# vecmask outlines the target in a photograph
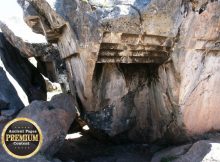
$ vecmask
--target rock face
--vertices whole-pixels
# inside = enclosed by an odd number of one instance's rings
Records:
[[[22,57],[19,50],[11,45],[5,38],[1,32],[0,34],[0,85],[1,83],[0,90],[0,107],[1,117],[3,118],[12,116],[23,107],[28,105],[28,103],[34,100],[46,100],[46,88],[45,83],[43,78],[39,72],[27,59]]]
[[[74,102],[74,98],[72,96],[65,94],[61,94],[53,97],[50,102],[44,101],[34,101],[28,106],[21,110],[17,117],[25,117],[31,119],[37,123],[40,127],[42,131],[43,137],[43,143],[40,152],[47,154],[45,155],[50,155],[50,156],[57,152],[62,145],[65,139],[67,133],[76,115],[76,102]]]
[[[220,129],[218,114],[220,109],[218,109],[220,93],[220,86],[218,86],[219,75],[219,59],[220,5],[218,1],[181,1],[171,0],[167,1],[149,0],[140,1],[136,0],[125,1],[121,0],[113,1],[77,1],[59,0],[56,4],[56,12],[43,0],[17,0],[24,10],[26,23],[36,32],[45,35],[49,43],[57,43],[62,58],[66,63],[69,76],[70,89],[72,94],[76,94],[83,113],[83,117],[91,127],[110,136],[121,135],[125,138],[137,141],[151,142],[163,139],[168,139],[176,141],[184,140],[188,137],[206,132]]]
[[[30,59],[34,57],[37,61],[37,65],[36,66],[41,73],[52,81],[60,82],[60,84],[65,83],[65,79],[61,81],[60,77],[61,75],[66,76],[65,62],[64,61],[60,59],[59,52],[56,46],[51,45],[53,44],[43,43],[31,43],[24,41],[19,37],[16,36],[5,24],[0,21],[0,27],[7,41],[13,46],[19,50],[21,55],[26,58]]]
[[[40,55],[42,54],[39,51],[35,50],[35,49],[32,45],[32,44],[25,42],[20,38],[14,35],[14,34],[5,24],[0,21],[0,27],[2,31],[4,34],[4,35],[11,45],[18,49],[19,49],[20,53],[25,57],[41,56]]]
[[[219,35],[220,31],[220,27],[219,25],[220,21],[219,16],[220,18],[220,3],[218,2],[206,4],[206,9],[200,14],[192,12],[188,14],[188,18],[183,24],[181,29],[182,31],[180,39],[181,41],[177,47],[177,49],[181,49],[178,54],[179,58],[178,62],[180,71],[181,79],[179,101],[180,109],[182,113],[183,117],[183,122],[189,134],[201,134],[205,132],[210,131],[219,130],[220,128],[219,124],[220,120],[217,115],[220,111],[219,107],[220,87],[218,84],[218,82],[220,75],[219,71],[220,65],[220,59],[219,55],[220,51],[220,45],[219,43],[220,39]],[[185,48],[182,46],[185,45]]]

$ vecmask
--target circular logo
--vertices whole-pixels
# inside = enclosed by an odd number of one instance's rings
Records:
[[[16,118],[8,123],[4,128],[2,134],[2,144],[7,153],[15,158],[20,159],[24,159],[29,158],[33,156],[39,151],[43,141],[43,138],[42,133],[40,128],[35,122],[30,119],[26,118]]]

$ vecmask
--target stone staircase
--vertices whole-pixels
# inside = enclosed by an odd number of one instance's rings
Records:
[[[148,35],[144,34],[144,35],[135,34],[123,33],[117,33],[105,32],[103,36],[103,39],[100,48],[98,56],[97,63],[156,63],[160,64],[167,60],[169,57],[170,51],[172,50],[173,42],[173,38],[161,37],[163,36]]]

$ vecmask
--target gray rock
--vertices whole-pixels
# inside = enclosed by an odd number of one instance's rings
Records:
[[[21,87],[14,87],[15,83],[14,86],[9,79],[13,80],[11,81],[16,81],[11,79],[13,78],[8,78],[7,75],[8,74],[5,68],[1,67],[1,59],[0,61],[0,83],[5,86],[0,86],[0,99],[4,101],[6,103],[10,103],[7,108],[13,110],[17,110],[17,111],[22,108],[23,108],[26,103],[27,106],[28,102],[28,99],[24,93],[25,92],[20,91],[21,96],[18,96],[17,91],[22,89],[18,89]]]
[[[10,117],[14,116],[17,112],[17,110],[16,109],[13,109],[9,110],[3,110],[1,111],[1,115],[6,117]]]
[[[30,158],[26,159],[18,159],[14,158],[7,153],[2,147],[2,145],[0,145],[0,161],[3,162],[62,162],[62,161],[58,159],[54,159],[52,158],[48,159],[47,157],[42,154],[38,153],[40,154],[37,154]]]
[[[16,159],[11,156],[5,152],[5,149],[4,151],[1,145],[0,147],[0,161],[3,162],[62,162],[58,159],[48,159],[42,154],[38,154],[30,158],[26,159]]]
[[[1,109],[6,108],[11,111],[3,111],[2,113],[9,116],[14,114],[25,106],[27,106],[31,101],[36,100],[46,100],[46,88],[44,80],[40,73],[27,59],[22,57],[19,50],[11,45],[5,38],[1,32],[0,34],[0,85],[1,83],[0,89],[0,93]],[[4,108],[2,108],[3,100],[4,102]]]
[[[152,162],[161,162],[163,159],[163,161],[182,162],[215,162],[220,161],[219,155],[220,153],[220,143],[219,139],[217,143],[217,141],[206,140],[202,140],[192,144],[190,144],[166,149],[159,152],[154,155],[151,161]]]
[[[65,139],[67,133],[76,115],[76,111],[75,109],[76,103],[73,97],[69,95],[65,94],[60,94],[53,97],[50,102],[44,101],[34,101],[28,106],[21,110],[17,117],[24,117],[29,118],[36,122],[40,127],[42,131],[43,135],[43,143],[40,152],[44,153],[47,155],[51,156],[57,152],[62,145]]]
[[[40,51],[35,49],[32,44],[25,42],[20,38],[16,36],[15,35],[4,23],[0,21],[0,28],[7,40],[8,41],[16,48],[18,48],[20,51],[22,56],[25,57],[32,57],[37,56],[35,57],[39,56],[38,57],[44,54]]]
[[[0,100],[0,110],[4,109],[8,109],[9,107],[9,103],[1,99]]]
[[[7,120],[7,117],[3,116],[0,116],[0,123],[1,123]]]

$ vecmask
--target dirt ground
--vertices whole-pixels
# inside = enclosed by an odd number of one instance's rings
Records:
[[[98,141],[98,140],[92,137],[86,133],[84,132],[79,132],[81,133],[76,133],[77,138],[70,139],[66,139],[66,140],[63,146],[60,150],[56,155],[56,159],[57,158],[65,162],[69,162],[69,161],[73,160],[76,162],[149,162],[152,156],[151,150],[147,144],[131,144],[133,143],[125,144],[118,144],[111,142]]]

